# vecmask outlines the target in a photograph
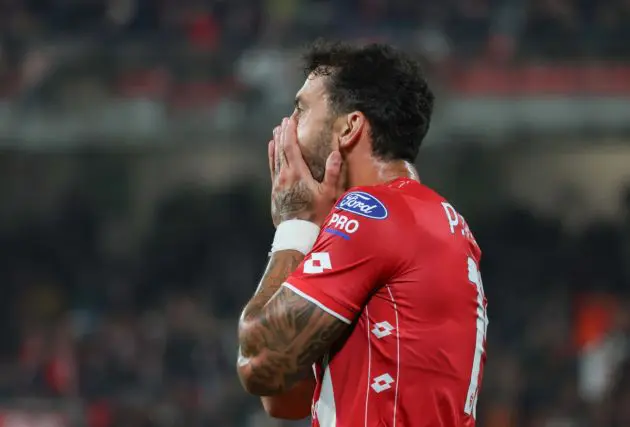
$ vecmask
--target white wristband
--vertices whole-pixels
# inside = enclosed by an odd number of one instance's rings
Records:
[[[320,232],[320,228],[315,224],[309,221],[295,219],[282,222],[277,227],[271,249],[271,253],[283,250],[296,250],[305,255],[311,250]]]

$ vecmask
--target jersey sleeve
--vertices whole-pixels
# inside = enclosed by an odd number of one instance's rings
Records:
[[[352,192],[345,195],[335,207],[327,219],[312,250],[283,285],[344,322],[351,323],[357,316],[372,293],[385,283],[390,276],[394,267],[394,259],[392,255],[391,220],[386,206],[375,197],[366,192]]]

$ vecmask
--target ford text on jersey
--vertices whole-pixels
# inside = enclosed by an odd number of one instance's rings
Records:
[[[356,191],[347,194],[341,199],[337,205],[337,208],[346,211],[369,218],[376,219],[385,219],[388,214],[386,207],[380,200],[366,192]]]

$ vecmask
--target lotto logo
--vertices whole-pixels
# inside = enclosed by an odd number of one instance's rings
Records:
[[[304,263],[303,270],[305,274],[318,274],[323,272],[323,271],[332,269],[331,261],[329,254],[325,252],[319,253],[312,253],[308,259]]]
[[[375,378],[374,379],[371,387],[375,392],[380,393],[391,388],[391,384],[394,383],[394,379],[390,375],[386,373]]]
[[[383,322],[376,323],[371,331],[375,336],[379,339],[383,338],[392,334],[392,332],[395,328],[388,322],[387,321],[383,321]]]

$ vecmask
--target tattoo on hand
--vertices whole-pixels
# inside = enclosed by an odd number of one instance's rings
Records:
[[[280,190],[272,192],[272,217],[276,225],[285,220],[299,218],[299,219],[310,220],[313,202],[314,198],[312,192],[304,182],[299,182],[290,188],[285,190]],[[305,213],[309,213],[307,217],[303,217]]]

